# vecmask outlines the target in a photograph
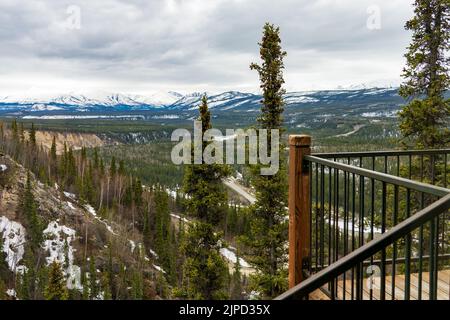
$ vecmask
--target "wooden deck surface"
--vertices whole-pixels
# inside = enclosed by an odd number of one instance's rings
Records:
[[[395,300],[404,300],[405,294],[405,275],[399,275],[395,276],[395,291],[392,290],[392,276],[388,275],[386,277],[385,300],[393,300],[393,292]],[[440,270],[438,273],[438,281],[437,300],[450,300],[450,270]],[[338,300],[351,300],[351,280],[340,280],[338,283],[338,289],[337,296]],[[372,295],[365,278],[363,285],[363,300],[380,300],[380,289],[375,286],[372,290]],[[410,287],[410,300],[419,300],[419,275],[415,273],[411,274]],[[422,272],[422,295],[421,300],[429,300],[429,272]],[[329,300],[329,297],[319,290],[317,290],[310,294],[310,300]],[[376,277],[374,277],[374,283],[378,283]],[[356,297],[356,293],[354,293],[354,297]]]

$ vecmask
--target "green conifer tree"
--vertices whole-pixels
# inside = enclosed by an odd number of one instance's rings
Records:
[[[219,252],[220,246],[220,238],[210,223],[196,222],[189,226],[183,246],[183,252],[186,256],[185,267],[185,287],[187,291],[187,297],[193,299],[204,299],[208,300],[215,299],[226,299],[228,296],[226,286],[228,274],[228,267],[222,258]]]
[[[32,190],[32,186],[30,172],[27,173],[27,178],[24,192],[21,193],[20,206],[21,210],[25,217],[28,225],[30,239],[33,250],[37,250],[39,248],[42,241],[42,224],[39,218],[38,213],[37,204],[34,196]]]
[[[250,248],[250,261],[255,264],[260,272],[253,277],[253,281],[258,289],[262,291],[267,297],[273,297],[284,291],[287,287],[286,254],[284,244],[287,239],[287,223],[285,218],[287,214],[287,176],[283,145],[280,141],[279,156],[280,161],[278,173],[271,175],[260,175],[261,165],[256,165],[251,168],[252,176],[251,180],[256,192],[256,203],[250,207],[251,224],[250,233],[243,239]],[[263,93],[261,114],[258,120],[260,128],[269,130],[274,129],[279,130],[281,136],[283,122],[282,113],[284,109],[283,95],[285,91],[282,87],[284,83],[283,76],[284,65],[283,60],[287,53],[282,50],[279,28],[267,22],[264,27],[262,40],[260,44],[260,56],[262,60],[262,64],[251,63],[250,68],[258,72]],[[271,138],[270,131],[268,131],[268,153],[271,153]]]
[[[66,281],[60,265],[55,260],[50,266],[49,279],[47,287],[46,286],[44,295],[46,300],[68,300],[68,293],[66,285]]]
[[[229,175],[229,167],[217,164],[206,164],[203,159],[203,164],[192,164],[187,166],[185,170],[183,185],[183,191],[187,196],[186,201],[187,211],[191,214],[204,221],[215,225],[222,221],[225,217],[227,205],[227,196],[222,181],[223,178]],[[202,133],[211,128],[211,115],[208,109],[206,94],[204,95],[199,110],[200,115],[199,119],[202,123]],[[202,153],[209,143],[203,140]]]
[[[31,125],[31,128],[29,134],[29,138],[30,144],[32,148],[36,148],[36,130],[33,122]]]
[[[449,121],[450,117],[450,100],[445,98],[444,94],[450,85],[448,52],[450,48],[450,4],[448,0],[414,0],[414,17],[406,23],[405,28],[412,32],[412,41],[405,56],[406,64],[402,75],[405,80],[399,91],[400,95],[409,101],[400,113],[400,130],[403,135],[403,145],[415,148],[436,148],[448,146],[450,139]]]
[[[98,298],[99,293],[97,272],[96,266],[95,259],[92,255],[89,260],[89,295],[91,300],[94,300]]]
[[[52,141],[50,153],[50,156],[53,162],[56,163],[57,157],[57,151],[56,140],[56,136],[53,136]]]

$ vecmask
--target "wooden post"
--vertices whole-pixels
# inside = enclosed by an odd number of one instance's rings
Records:
[[[309,263],[310,237],[310,181],[308,163],[304,161],[304,156],[311,154],[311,137],[306,135],[289,135],[289,142],[290,147],[289,156],[289,287],[291,288],[303,280],[303,266]]]

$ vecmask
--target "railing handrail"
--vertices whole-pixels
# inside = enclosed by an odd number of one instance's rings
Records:
[[[379,237],[369,242],[350,253],[333,263],[329,266],[316,273],[277,297],[276,300],[292,299],[304,297],[313,291],[321,287],[327,283],[353,267],[357,264],[369,258],[384,248],[390,245],[395,241],[403,237],[440,214],[450,209],[450,193],[445,196],[401,222],[388,231],[384,233]]]
[[[450,193],[450,189],[445,188],[408,179],[371,170],[342,163],[321,158],[316,155],[308,155],[304,157],[304,160],[324,165],[325,166],[352,173],[369,178],[377,180],[402,187],[408,188],[417,191],[422,192],[441,197],[448,195]]]
[[[313,153],[312,155],[317,157],[326,158],[334,158],[338,159],[343,158],[376,157],[392,156],[427,155],[431,155],[450,154],[450,149],[428,149],[424,150],[399,150],[377,151],[350,152],[326,153]]]

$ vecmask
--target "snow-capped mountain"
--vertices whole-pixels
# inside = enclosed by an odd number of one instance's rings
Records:
[[[144,95],[120,93],[74,93],[51,96],[36,95],[36,98],[29,94],[0,97],[0,112],[45,112],[49,113],[68,112],[97,112],[163,110],[180,110],[185,111],[196,110],[200,104],[202,97],[205,93],[199,92],[184,95],[173,91],[157,92]],[[347,89],[312,91],[289,92],[284,95],[284,100],[287,108],[299,108],[303,106],[325,106],[335,104],[361,105],[373,103],[383,103],[396,104],[401,103],[401,99],[398,95],[397,88],[360,88],[358,89]],[[232,110],[255,111],[259,109],[262,98],[260,94],[245,93],[237,91],[229,91],[217,94],[208,94],[208,104],[211,109],[222,111]]]
[[[170,91],[168,92],[158,92],[147,95],[116,93],[107,93],[103,92],[89,93],[73,93],[50,96],[45,96],[39,95],[32,97],[30,93],[18,94],[0,97],[0,104],[21,105],[40,105],[41,107],[45,105],[58,105],[65,106],[88,107],[102,106],[106,107],[127,106],[134,107],[138,106],[159,107],[170,105],[182,98],[184,96],[175,92]],[[33,111],[42,111],[37,109]],[[48,107],[46,110],[50,110]]]

